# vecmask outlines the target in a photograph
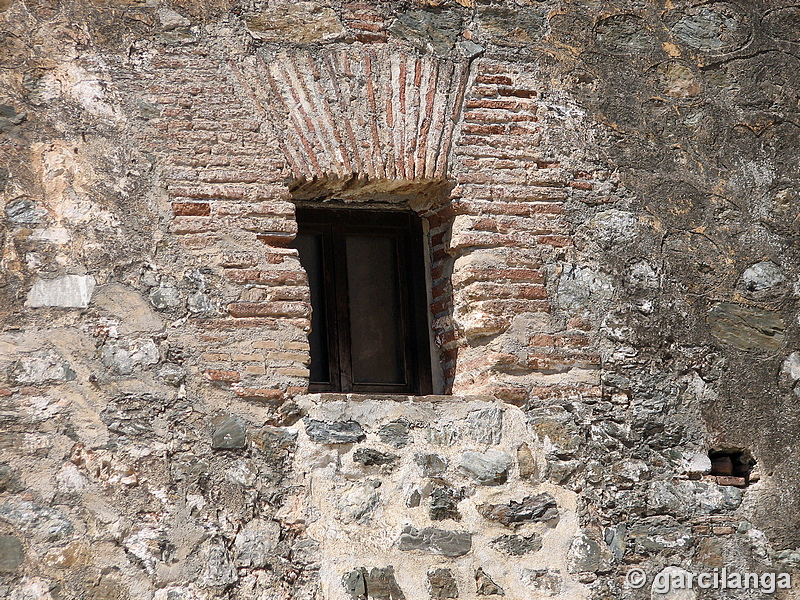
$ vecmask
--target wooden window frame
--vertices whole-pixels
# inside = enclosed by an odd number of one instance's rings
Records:
[[[322,267],[325,295],[322,306],[315,306],[312,298],[312,310],[325,310],[326,332],[329,373],[329,383],[309,382],[309,392],[378,393],[383,394],[426,395],[432,393],[432,376],[424,252],[424,236],[421,218],[413,211],[339,208],[296,206],[297,234],[322,234]],[[351,341],[345,235],[364,235],[389,234],[397,241],[396,252],[401,330],[403,334],[403,360],[405,383],[399,384],[375,383],[354,383],[350,346]]]

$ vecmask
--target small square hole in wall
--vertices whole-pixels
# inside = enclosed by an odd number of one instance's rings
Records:
[[[711,461],[711,475],[717,476],[717,482],[722,485],[746,486],[750,484],[751,480],[751,473],[756,462],[749,451],[745,449],[727,449],[723,450],[713,450],[709,451],[709,457]]]

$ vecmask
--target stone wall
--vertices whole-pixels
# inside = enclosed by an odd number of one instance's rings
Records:
[[[629,589],[624,576],[635,566],[652,576],[665,569],[791,572],[800,586],[798,431],[800,376],[797,158],[799,8],[778,2],[608,3],[458,0],[369,2],[0,0],[0,234],[0,596],[12,598],[121,598],[162,600],[316,598],[649,598],[651,588]],[[306,275],[289,244],[296,232],[295,202],[412,208],[422,216],[428,234],[431,332],[440,379],[436,396],[418,398],[308,393],[310,302]],[[746,462],[750,476],[713,467],[709,454]],[[758,591],[696,591],[682,597],[760,598]]]

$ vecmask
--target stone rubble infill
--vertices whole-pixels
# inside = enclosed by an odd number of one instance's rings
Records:
[[[399,458],[396,454],[386,453],[370,448],[360,448],[353,453],[353,461],[368,466],[374,466],[391,464]]]
[[[499,586],[484,572],[482,568],[478,568],[475,574],[475,577],[477,590],[476,592],[478,596],[505,595],[504,589]]]
[[[507,526],[512,526],[526,522],[547,521],[557,517],[558,511],[555,499],[549,494],[545,492],[536,496],[526,496],[521,502],[511,501],[507,504],[484,504],[477,507],[480,514],[489,520],[496,521]]]
[[[432,600],[459,598],[457,583],[451,570],[446,568],[437,568],[428,572],[427,577],[428,577],[429,591]]]
[[[399,549],[404,551],[419,550],[450,557],[464,556],[472,549],[472,534],[468,532],[443,530],[427,527],[420,530],[410,526],[403,529],[398,542]]]
[[[409,424],[401,419],[387,424],[381,427],[378,434],[382,442],[399,449],[405,447],[412,441]]]
[[[379,600],[405,600],[405,596],[396,581],[393,566],[388,566],[384,568],[373,568],[369,571],[363,567],[346,573],[342,579],[342,583],[346,591],[353,600],[366,600],[367,598]]]
[[[485,453],[471,452],[466,452],[461,456],[461,460],[459,466],[460,471],[474,479],[479,485],[501,485],[507,481],[508,471],[509,467],[513,464],[513,459],[505,452],[494,450],[490,450]]]
[[[539,551],[542,547],[542,540],[534,534],[529,536],[524,536],[513,534],[507,534],[494,539],[491,543],[495,548],[510,555],[517,556]]]
[[[328,422],[306,418],[304,421],[306,428],[306,432],[312,441],[333,444],[343,444],[359,442],[365,439],[365,433],[361,426],[356,421]]]

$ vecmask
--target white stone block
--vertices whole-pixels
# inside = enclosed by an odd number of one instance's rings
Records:
[[[44,279],[38,278],[35,282],[28,295],[25,306],[30,307],[48,307],[87,308],[97,282],[92,275],[65,275],[54,279]]]

